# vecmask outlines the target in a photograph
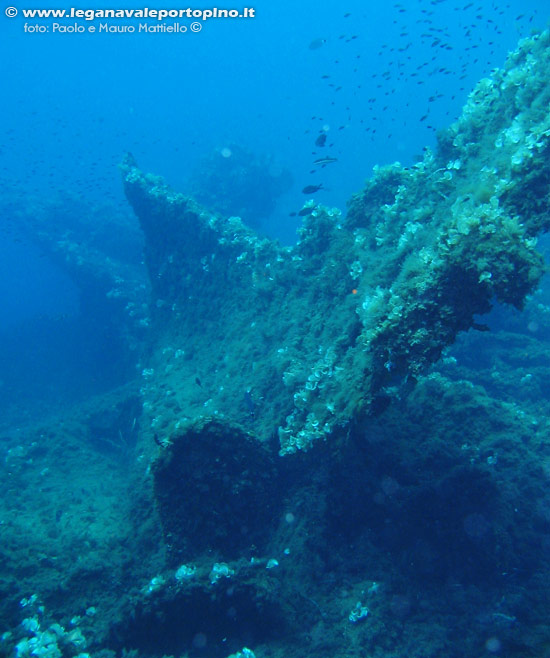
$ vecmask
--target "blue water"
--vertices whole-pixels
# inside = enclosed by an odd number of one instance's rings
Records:
[[[124,204],[116,168],[124,151],[131,150],[144,170],[158,172],[177,188],[183,186],[197,159],[207,151],[236,141],[256,151],[269,153],[294,173],[295,185],[272,220],[271,232],[276,234],[300,199],[299,190],[308,182],[314,136],[326,123],[339,164],[323,172],[323,182],[332,192],[323,200],[341,206],[362,184],[374,164],[410,160],[423,148],[434,144],[433,128],[444,127],[457,116],[471,87],[500,63],[521,37],[546,24],[544,1],[476,2],[284,2],[258,2],[255,19],[208,20],[199,34],[24,34],[24,18],[0,20],[3,99],[1,110],[1,177],[24,192],[34,191],[47,195],[59,189],[71,189],[89,198],[112,199]],[[307,47],[316,39],[327,40],[322,47],[312,50]],[[116,6],[135,7],[135,3],[123,2]],[[437,35],[442,44],[431,47]]]

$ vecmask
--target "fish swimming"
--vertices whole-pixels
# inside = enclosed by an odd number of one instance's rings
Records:
[[[319,147],[323,147],[325,145],[327,138],[327,134],[324,132],[319,135],[315,141],[315,145]]]
[[[332,163],[337,162],[337,158],[328,156],[321,158],[315,160],[313,164],[320,166],[324,166]]]
[[[313,194],[320,190],[323,190],[324,188],[322,184],[318,184],[320,185],[309,185],[303,188],[302,191],[303,194]]]

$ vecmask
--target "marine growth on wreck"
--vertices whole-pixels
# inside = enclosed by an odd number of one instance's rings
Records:
[[[191,199],[168,188],[160,178],[142,173],[130,155],[122,166],[126,193],[145,233],[147,265],[152,287],[156,343],[144,374],[143,393],[152,431],[168,437],[185,422],[205,415],[242,424],[263,442],[277,432],[282,455],[308,449],[320,440],[337,440],[351,425],[385,407],[433,363],[460,332],[476,326],[476,316],[487,313],[496,301],[521,308],[544,272],[543,260],[536,248],[537,236],[550,227],[548,207],[550,104],[548,32],[523,42],[502,69],[480,82],[470,96],[459,120],[439,135],[437,151],[427,151],[422,161],[409,168],[396,164],[378,168],[363,190],[352,198],[347,212],[318,205],[304,218],[297,246],[285,248],[252,232],[236,217],[226,218],[211,214]],[[198,372],[203,386],[194,385]]]
[[[547,656],[549,651],[550,479],[547,327],[550,305],[539,293],[545,269],[539,238],[550,229],[550,31],[522,40],[503,67],[475,86],[458,120],[438,136],[437,147],[413,166],[381,165],[344,210],[306,201],[297,243],[289,248],[259,235],[237,217],[227,217],[170,188],[160,177],[142,171],[130,153],[120,165],[125,193],[143,234],[146,278],[136,256],[141,244],[131,231],[126,259],[84,237],[96,219],[76,212],[75,224],[61,237],[54,232],[56,211],[27,214],[28,232],[84,288],[100,291],[110,306],[118,333],[138,360],[138,377],[54,420],[15,430],[0,469],[9,494],[2,502],[0,561],[9,567],[0,580],[0,652],[18,658],[229,658],[443,656]],[[495,307],[508,316],[502,328],[493,332],[485,322]],[[516,329],[527,315],[531,334]]]

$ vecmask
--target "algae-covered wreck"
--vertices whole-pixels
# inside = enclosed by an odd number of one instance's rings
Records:
[[[541,256],[536,251],[537,235],[549,228],[550,134],[550,95],[548,33],[524,41],[502,70],[481,81],[470,96],[460,119],[439,137],[437,150],[409,169],[398,164],[377,169],[363,191],[352,199],[346,217],[339,210],[317,206],[305,217],[297,245],[286,249],[253,233],[236,218],[215,217],[183,195],[171,191],[159,178],[142,174],[130,156],[123,165],[126,192],[146,236],[146,258],[153,290],[155,342],[144,388],[145,405],[151,412],[151,430],[167,436],[183,422],[204,415],[242,424],[262,441],[278,432],[282,455],[311,447],[317,440],[337,437],[362,418],[377,412],[439,357],[460,332],[476,326],[475,315],[486,313],[495,300],[521,308],[527,295],[534,290],[544,270]]]
[[[376,169],[363,191],[352,198],[347,212],[308,203],[297,245],[288,248],[258,236],[238,219],[216,216],[165,185],[161,178],[141,173],[131,155],[123,163],[124,186],[144,232],[146,261],[153,295],[150,351],[141,363],[144,437],[149,439],[155,495],[168,553],[166,580],[154,581],[132,612],[132,622],[120,624],[115,634],[120,646],[135,646],[172,651],[171,638],[189,644],[195,630],[207,626],[213,655],[223,656],[226,636],[236,647],[250,636],[256,646],[286,654],[347,656],[431,646],[426,655],[477,655],[484,641],[493,636],[517,657],[545,642],[544,613],[547,592],[538,577],[550,567],[542,549],[550,532],[541,501],[550,453],[544,438],[548,426],[539,404],[517,405],[514,401],[492,398],[482,387],[443,372],[426,373],[461,331],[486,329],[479,318],[497,302],[521,309],[545,272],[536,238],[550,227],[550,33],[524,40],[503,68],[475,87],[459,120],[439,136],[437,150],[409,169],[398,164]],[[508,577],[513,573],[535,603],[520,625],[516,623],[527,603]],[[227,597],[236,602],[234,625],[217,625]],[[452,626],[468,636],[456,645],[446,630]],[[183,615],[191,620],[180,633],[170,620]],[[389,638],[387,629],[399,627],[399,641]],[[182,586],[177,573],[191,574]],[[157,629],[158,614],[169,620]]]
[[[538,288],[545,268],[536,238],[550,228],[550,33],[524,40],[502,68],[474,89],[458,122],[439,135],[437,149],[413,167],[382,166],[350,202],[347,213],[308,202],[297,244],[290,248],[260,237],[237,218],[220,217],[141,170],[129,155],[122,166],[125,190],[143,231],[148,282],[138,260],[141,238],[131,222],[109,222],[109,213],[77,213],[69,232],[54,210],[28,214],[28,228],[82,288],[95,291],[89,318],[106,296],[119,337],[129,337],[128,355],[139,353],[139,380],[91,400],[72,415],[28,431],[27,451],[19,448],[19,428],[0,470],[10,487],[2,515],[3,546],[0,556],[11,572],[1,580],[0,611],[10,622],[1,647],[23,658],[33,655],[156,658],[163,656],[225,658],[409,656],[470,658],[490,653],[516,657],[548,655],[550,423],[548,337],[550,294]],[[496,303],[527,310],[493,331],[484,331],[482,316]],[[439,357],[462,334],[453,354]],[[60,488],[48,495],[46,476]],[[145,297],[151,290],[150,318]]]

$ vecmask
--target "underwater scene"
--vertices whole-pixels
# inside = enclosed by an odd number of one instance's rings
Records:
[[[550,106],[550,5],[544,0],[340,0],[267,1],[246,5],[137,3],[54,5],[39,1],[1,8],[0,32],[0,657],[17,658],[550,658]]]

